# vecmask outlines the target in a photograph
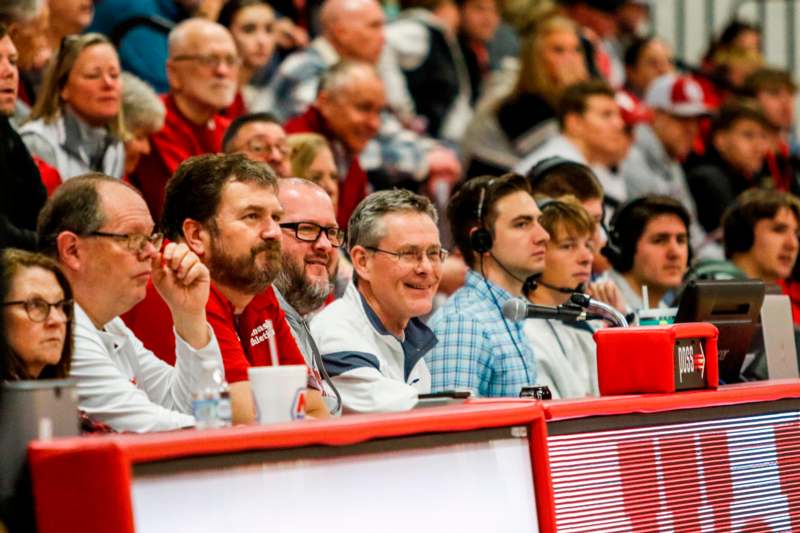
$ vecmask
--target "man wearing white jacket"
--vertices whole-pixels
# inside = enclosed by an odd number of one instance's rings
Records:
[[[74,178],[62,185],[46,204],[39,217],[38,231],[40,248],[57,259],[72,287],[75,301],[74,354],[69,376],[76,381],[80,408],[94,418],[120,431],[142,432],[175,429],[195,425],[191,413],[191,394],[203,374],[202,363],[211,359],[222,366],[220,350],[215,335],[206,320],[205,308],[209,293],[210,276],[208,270],[185,244],[170,243],[161,251],[163,236],[153,232],[154,223],[140,193],[122,181],[100,174],[90,174]],[[150,278],[170,309],[176,343],[176,363],[174,367],[162,361],[146,348],[119,317],[144,298],[147,284]]]
[[[343,297],[325,308],[311,323],[311,332],[317,343],[327,369],[342,397],[344,412],[384,412],[410,409],[417,403],[418,394],[430,392],[430,374],[423,357],[437,342],[435,335],[418,317],[429,313],[439,284],[446,252],[441,246],[434,207],[428,199],[405,190],[388,190],[371,194],[360,203],[349,220],[348,245],[354,268],[354,278]]]

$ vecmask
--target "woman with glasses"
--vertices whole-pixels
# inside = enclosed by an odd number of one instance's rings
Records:
[[[238,73],[238,84],[239,90],[233,103],[225,114],[232,119],[244,114],[248,111],[265,110],[265,85],[258,87],[250,84],[254,75],[266,67],[272,59],[276,43],[276,17],[273,8],[263,0],[229,0],[220,11],[218,22],[229,29],[234,39],[241,61]]]
[[[90,33],[85,35],[65,37],[62,41],[57,54],[47,72],[29,121],[21,128],[20,133],[30,152],[58,171],[61,180],[67,180],[77,175],[93,172],[101,172],[119,179],[123,176],[125,164],[125,152],[123,141],[126,135],[121,107],[122,89],[119,60],[115,49],[108,39],[100,34]]]
[[[2,336],[5,340],[6,348],[3,359],[1,380],[47,379],[67,377],[72,356],[72,292],[68,281],[54,261],[42,255],[14,249],[6,249],[0,255],[0,271],[2,275],[0,282],[0,296],[2,300]]]

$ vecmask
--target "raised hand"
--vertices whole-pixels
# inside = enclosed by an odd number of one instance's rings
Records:
[[[210,285],[210,275],[206,266],[201,263],[198,257],[183,243],[169,243],[162,253],[156,254],[151,261],[151,273],[153,284],[170,309],[176,330],[183,339],[195,348],[203,348],[210,340],[206,318],[205,307],[208,300]]]

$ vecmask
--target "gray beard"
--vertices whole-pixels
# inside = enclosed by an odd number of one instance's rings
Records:
[[[291,306],[301,315],[305,315],[320,308],[334,288],[333,280],[336,274],[331,275],[329,280],[315,283],[310,283],[305,279],[303,271],[298,269],[284,256],[282,260],[282,266],[273,283]]]

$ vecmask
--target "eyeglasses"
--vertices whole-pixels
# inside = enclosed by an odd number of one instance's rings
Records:
[[[65,318],[70,319],[72,315],[73,300],[69,299],[64,299],[54,303],[50,303],[41,298],[37,297],[22,301],[15,301],[3,302],[2,306],[20,305],[24,306],[26,312],[30,320],[37,322],[44,322],[50,316],[51,308],[56,308]]]
[[[413,248],[396,252],[385,250],[375,247],[364,247],[367,249],[377,253],[383,253],[393,257],[403,265],[411,267],[415,267],[423,263],[423,257],[427,257],[431,264],[435,266],[441,265],[446,259],[449,253],[446,249],[439,247],[434,247],[424,250]]]
[[[284,158],[288,156],[291,150],[285,142],[281,143],[271,144],[260,139],[252,139],[245,144],[248,151],[261,155],[267,154],[275,150],[279,151],[280,156]]]
[[[201,66],[215,71],[223,62],[227,67],[232,68],[239,67],[243,61],[238,56],[232,55],[218,56],[211,54],[204,55],[202,54],[187,54],[183,55],[179,55],[172,58],[172,61],[197,61]]]
[[[316,242],[324,231],[332,246],[339,247],[343,244],[345,231],[337,227],[324,227],[314,223],[306,222],[297,222],[295,223],[283,223],[279,224],[280,228],[294,230],[296,239],[306,242]]]
[[[114,233],[95,231],[85,235],[88,236],[111,238],[123,242],[126,248],[130,251],[142,256],[146,249],[147,244],[151,244],[156,250],[160,250],[164,237],[163,233],[154,233],[149,235],[138,233],[124,234],[126,233]]]

